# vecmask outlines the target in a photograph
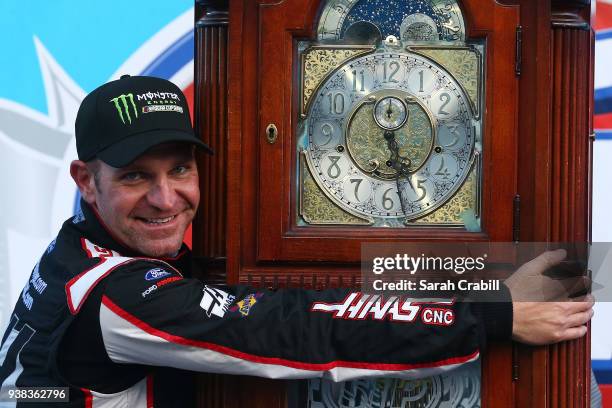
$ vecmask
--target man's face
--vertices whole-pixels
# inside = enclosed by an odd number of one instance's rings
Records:
[[[94,206],[111,233],[124,244],[144,255],[153,257],[172,256],[180,249],[184,234],[192,220],[199,203],[199,191],[198,174],[192,145],[172,144],[155,147],[124,168],[114,168],[100,161],[92,196],[84,198]]]

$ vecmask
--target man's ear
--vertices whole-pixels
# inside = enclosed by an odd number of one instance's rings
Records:
[[[96,197],[95,175],[85,162],[78,160],[71,161],[70,169],[70,173],[80,192],[84,200],[91,205],[95,205]]]

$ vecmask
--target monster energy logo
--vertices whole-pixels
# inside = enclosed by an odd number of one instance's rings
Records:
[[[124,114],[130,124],[132,123],[132,119],[130,115],[130,108],[128,104],[128,98],[131,104],[135,118],[137,118],[138,114],[136,106],[134,102],[134,98],[132,93],[127,94],[123,94],[110,100],[109,102],[113,102],[116,108],[123,123],[126,124]]]

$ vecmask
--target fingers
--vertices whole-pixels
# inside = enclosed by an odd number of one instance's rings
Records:
[[[559,341],[565,341],[577,339],[582,337],[587,333],[587,329],[586,325],[582,325],[584,326],[575,327],[568,329],[565,330]]]
[[[594,313],[592,309],[587,310],[583,311],[570,315],[567,320],[567,324],[568,328],[573,328],[585,325],[589,321],[590,321]]]
[[[591,287],[591,279],[586,276],[579,276],[581,277],[570,278],[555,280],[555,282],[559,283],[565,288],[565,292],[562,297],[565,299],[573,299],[577,295],[583,295],[589,292]]]
[[[575,285],[569,290],[570,296],[572,296],[576,294],[581,294],[590,292],[591,288],[592,280],[587,276],[580,276],[582,277],[576,278],[577,283],[576,281]]]
[[[567,254],[564,249],[559,249],[552,251],[548,251],[543,253],[529,262],[531,264],[538,267],[542,271],[543,271],[555,265],[564,260]]]
[[[579,313],[591,310],[594,304],[593,300],[592,295],[587,295],[582,298],[582,301],[571,301],[557,302],[557,309],[560,314],[564,316],[571,316],[572,314]]]
[[[592,308],[594,303],[593,298],[591,295],[584,296],[584,301],[578,302],[564,302],[563,307],[567,317],[564,320],[563,327],[557,334],[557,341],[565,341],[579,338],[585,335],[587,331],[587,324],[593,316],[594,312]]]
[[[570,299],[571,302],[580,303],[586,303],[590,304],[590,307],[594,306],[595,302],[595,297],[591,294],[587,294],[585,295],[573,298]]]

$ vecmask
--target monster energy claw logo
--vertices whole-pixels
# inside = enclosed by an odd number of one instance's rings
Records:
[[[135,118],[137,118],[138,114],[136,106],[134,102],[134,98],[132,93],[127,94],[123,94],[110,100],[109,102],[113,102],[118,112],[121,119],[124,124],[126,123],[125,121],[124,114],[130,124],[132,123],[132,119],[130,115],[130,108],[128,104],[128,99],[129,99]]]

